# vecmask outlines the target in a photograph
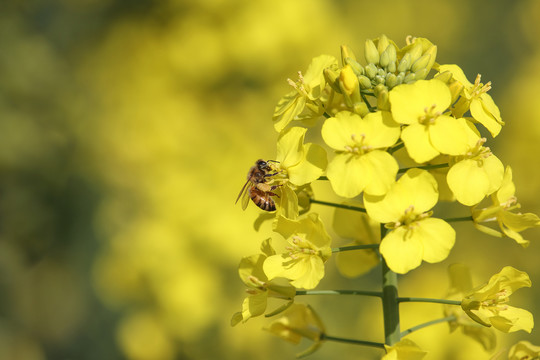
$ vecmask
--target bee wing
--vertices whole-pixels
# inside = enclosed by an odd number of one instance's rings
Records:
[[[247,207],[251,198],[250,195],[250,191],[253,186],[253,184],[250,184],[250,186],[247,186],[242,198],[242,208],[244,211]]]
[[[249,178],[242,188],[235,202],[235,204],[236,204],[242,195],[248,192],[249,191],[245,191],[247,186],[250,181]]]

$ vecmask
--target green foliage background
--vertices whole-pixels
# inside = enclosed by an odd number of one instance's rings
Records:
[[[445,1],[215,0],[78,0],[8,0],[0,6],[0,359],[255,359],[292,358],[300,349],[284,344],[259,329],[267,322],[260,318],[230,329],[229,317],[240,308],[244,290],[235,270],[241,257],[257,252],[259,244],[269,233],[267,227],[257,234],[251,225],[259,212],[253,205],[245,212],[233,204],[248,169],[257,158],[274,158],[276,137],[271,120],[276,101],[290,89],[285,80],[307,67],[311,58],[324,52],[338,57],[340,44],[348,44],[361,59],[364,40],[384,33],[403,47],[406,35],[426,37],[438,46],[438,62],[460,64],[471,81],[481,72],[483,82],[493,81],[492,94],[507,124],[495,142],[494,151],[504,163],[513,166],[517,195],[525,211],[540,212],[540,168],[538,164],[540,133],[540,27],[539,1]],[[424,265],[403,278],[401,292],[405,296],[444,296],[447,284],[445,271],[447,264],[460,260],[470,265],[481,283],[508,264],[529,272],[534,287],[514,295],[513,304],[530,309],[540,320],[540,231],[524,233],[533,242],[525,251],[511,240],[490,238],[473,230],[470,224],[459,224],[457,244],[448,260],[439,265]],[[334,335],[378,341],[382,338],[380,308],[376,301],[351,298],[309,300]],[[447,327],[443,324],[415,334],[414,340],[433,353],[432,358],[466,359],[480,347],[456,333],[447,339]],[[337,358],[346,359],[377,358],[381,353],[349,345],[327,344],[312,359]],[[331,259],[322,288],[377,287],[377,268],[363,279],[341,280]],[[441,308],[433,305],[402,305],[403,328],[441,316]],[[538,328],[532,333],[498,337],[503,346],[521,338],[540,345]],[[324,184],[314,187],[322,199],[329,189]],[[333,211],[319,209],[330,225]]]

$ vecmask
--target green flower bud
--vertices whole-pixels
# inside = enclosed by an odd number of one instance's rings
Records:
[[[378,84],[384,84],[385,82],[385,77],[380,75],[376,75],[374,81]]]
[[[388,88],[381,84],[376,87],[375,86],[374,92],[377,97],[377,108],[380,110],[390,110],[389,95]]]
[[[356,75],[363,75],[364,73],[364,69],[361,64],[360,64],[355,60],[349,57],[347,57],[345,61],[347,62],[347,64],[351,66]]]
[[[415,80],[421,80],[426,78],[430,70],[426,68],[423,68],[413,74],[415,74]]]
[[[423,50],[421,42],[417,41],[407,53],[410,54],[411,58],[411,63],[413,63],[421,57],[422,55]]]
[[[429,54],[431,56],[430,59],[430,60],[426,66],[426,68],[430,71],[433,66],[436,60],[437,52],[437,46],[434,45],[424,52],[424,56],[425,55]]]
[[[361,76],[358,76],[359,84],[361,89],[369,89],[372,87],[371,80],[367,77],[363,75],[359,75]]]
[[[396,80],[398,85],[403,83],[404,77],[405,77],[405,73],[404,72],[400,72],[396,77]]]
[[[365,54],[365,58],[368,64],[378,64],[379,62],[379,53],[374,43],[371,39],[367,39],[365,43],[365,49],[364,47]]]
[[[385,82],[387,87],[390,89],[396,86],[397,84],[397,77],[396,75],[392,73],[388,73],[386,77],[386,81]]]
[[[422,56],[413,63],[411,67],[411,71],[416,73],[417,72],[422,69],[425,69],[430,61],[431,56],[430,54],[426,54]]]
[[[410,69],[411,63],[411,55],[408,53],[406,53],[401,60],[397,68],[398,71],[401,72],[405,72]]]
[[[397,69],[397,66],[395,61],[391,62],[390,62],[387,67],[387,71],[393,73],[395,73]]]
[[[369,110],[367,106],[364,102],[360,102],[353,105],[353,111],[363,117],[369,113]]]
[[[403,83],[411,83],[415,81],[416,81],[416,77],[415,73],[410,73],[406,75],[403,80]]]
[[[377,67],[374,64],[370,63],[365,68],[365,74],[368,78],[372,79],[377,75],[378,71]]]
[[[341,94],[341,90],[338,83],[340,74],[336,71],[330,68],[324,68],[323,72],[326,82],[330,85],[333,90]]]
[[[390,63],[391,62],[396,62],[397,60],[397,52],[395,46],[392,44],[391,44],[386,48],[385,52],[388,53]]]
[[[377,48],[380,55],[381,54],[386,50],[390,43],[389,42],[388,38],[383,34],[378,40]]]
[[[348,58],[353,60],[356,61],[356,58],[354,54],[350,48],[346,45],[342,45],[341,48],[341,59],[344,66],[349,64]]]
[[[382,53],[380,57],[380,66],[383,67],[387,67],[387,66],[390,62],[389,54],[386,51]]]
[[[449,71],[443,71],[445,72],[439,73],[437,75],[433,77],[447,84],[449,84],[452,79],[452,73]]]

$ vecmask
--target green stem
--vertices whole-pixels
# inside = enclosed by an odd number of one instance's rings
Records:
[[[406,330],[402,332],[401,332],[400,336],[403,337],[413,332],[429,326],[444,322],[455,321],[456,319],[455,315],[452,315],[447,317],[441,318],[424,323],[417,325]]]
[[[443,220],[447,222],[451,222],[468,221],[473,221],[473,217],[471,216],[468,216],[464,217],[459,217],[444,219]]]
[[[398,285],[397,274],[391,270],[389,268],[384,258],[381,256],[382,268],[382,299],[384,323],[385,343],[391,346],[400,341],[400,324],[399,313],[398,290]],[[381,239],[385,236],[387,230],[381,223]]]
[[[332,248],[332,253],[340,252],[345,251],[357,250],[374,249],[378,249],[380,245],[381,244],[364,244],[362,245],[355,245],[340,247],[336,248]]]
[[[335,207],[344,209],[357,211],[366,213],[366,210],[364,208],[350,205],[334,203],[330,202],[316,200],[314,199],[310,199],[310,203],[318,204],[323,205]]]
[[[403,173],[411,169],[420,169],[429,170],[441,168],[445,168],[449,166],[448,162],[443,164],[440,164],[428,165],[412,167],[399,169],[398,172],[399,173]]]
[[[395,145],[387,150],[389,154],[392,154],[398,150],[404,147],[404,143],[402,142],[400,143],[399,143]]]
[[[372,107],[369,102],[365,96],[365,94],[361,93],[360,94],[367,107],[370,113],[371,112],[375,112],[375,108]]]
[[[302,295],[356,295],[376,297],[382,298],[382,292],[378,291],[356,290],[297,290],[296,293],[297,296]]]
[[[428,298],[406,297],[398,297],[397,300],[399,302],[422,302],[437,303],[442,304],[457,305],[461,305],[461,301],[457,300],[440,299],[434,298]]]
[[[324,334],[321,338],[321,340],[333,341],[347,343],[359,345],[369,346],[373,347],[382,348],[384,349],[384,344],[381,343],[368,341],[351,339],[336,337]]]

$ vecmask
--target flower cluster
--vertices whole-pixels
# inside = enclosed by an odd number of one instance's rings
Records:
[[[346,45],[341,48],[341,61],[330,55],[322,55],[313,59],[305,73],[299,72],[297,80],[289,80],[292,90],[278,102],[273,117],[275,129],[278,133],[277,154],[270,173],[265,175],[273,185],[277,209],[274,213],[262,215],[260,221],[271,219],[277,243],[275,249],[265,240],[262,253],[244,259],[240,266],[242,279],[250,291],[241,312],[233,317],[233,323],[265,313],[267,296],[275,296],[288,300],[287,307],[294,301],[295,288],[314,289],[325,275],[325,264],[334,252],[339,252],[338,269],[346,276],[359,276],[379,263],[378,253],[387,267],[395,273],[404,274],[421,266],[422,262],[437,263],[447,258],[456,241],[456,232],[450,224],[457,219],[445,219],[435,215],[436,207],[442,201],[458,202],[467,208],[473,215],[458,219],[472,221],[479,230],[498,237],[507,236],[525,247],[528,243],[519,232],[540,225],[540,218],[530,213],[519,213],[510,167],[506,167],[487,145],[489,137],[498,136],[504,124],[498,108],[489,94],[491,83],[482,84],[480,74],[472,84],[457,65],[436,63],[437,47],[425,38],[409,38],[402,49],[384,35],[377,39],[365,41],[364,50],[365,64],[361,63]],[[515,269],[506,268],[489,282],[488,288],[471,293],[466,286],[456,285],[450,297],[462,296],[462,311],[459,315],[453,311],[452,326],[474,334],[486,349],[493,349],[492,333],[480,332],[461,316],[466,313],[473,321],[507,332],[522,329],[530,332],[533,323],[527,314],[499,305],[516,287],[510,279],[521,276],[520,286],[526,286],[525,275],[518,276]],[[337,207],[334,223],[335,233],[354,242],[340,248],[331,248],[333,243],[320,216],[310,211],[312,203]],[[329,182],[336,196],[342,199],[341,203],[321,201],[314,198],[309,185],[317,180]],[[425,354],[412,342],[401,342],[387,349],[387,358],[403,358],[394,354],[414,352],[419,359]],[[500,231],[482,224],[496,220]],[[279,333],[286,331],[290,336],[290,327],[281,324]],[[349,255],[348,249],[364,253],[359,256]],[[308,336],[318,343],[321,336]],[[488,197],[493,205],[482,205]],[[442,194],[443,189],[449,189],[449,195]]]

